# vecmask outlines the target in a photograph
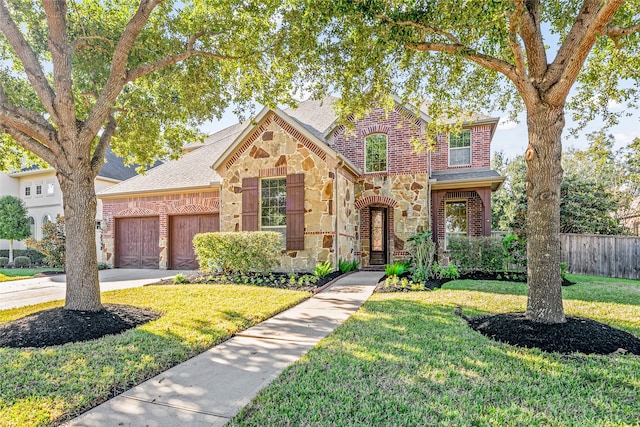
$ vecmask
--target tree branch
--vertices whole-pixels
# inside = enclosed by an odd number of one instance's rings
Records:
[[[518,8],[515,14],[509,17],[509,28],[508,41],[512,51],[514,55],[516,72],[522,76],[526,74],[525,66],[525,62],[523,53],[522,48],[518,39],[517,34],[518,34],[517,30],[519,19],[519,17],[523,12],[521,8]]]
[[[606,27],[602,33],[602,34],[608,36],[612,38],[621,37],[627,36],[635,33],[640,32],[640,24],[630,27],[618,27],[620,26]]]
[[[185,52],[167,57],[153,63],[143,65],[127,72],[127,82],[131,82],[141,77],[159,70],[169,65],[175,64],[195,56],[200,56],[222,60],[229,59],[239,59],[240,57],[235,56],[223,55],[210,52],[194,50],[187,50]]]
[[[127,24],[117,44],[112,57],[111,67],[109,77],[98,99],[94,105],[85,122],[80,134],[80,140],[91,140],[97,133],[104,122],[106,121],[117,98],[122,89],[127,82],[127,74],[126,69],[128,57],[137,37],[142,30],[153,10],[162,0],[141,0],[139,6],[134,15]]]
[[[110,113],[107,124],[105,127],[94,152],[91,161],[91,167],[94,179],[97,175],[104,164],[104,158],[108,147],[117,127],[117,123],[112,113],[111,115]]]
[[[44,8],[49,30],[48,37],[48,44],[53,66],[54,85],[56,92],[54,100],[56,110],[58,114],[62,119],[57,121],[60,130],[63,134],[71,132],[75,132],[75,126],[76,118],[74,97],[72,87],[71,72],[71,49],[68,43],[66,19],[67,8],[65,0],[44,0],[43,3]],[[67,124],[72,124],[73,129],[64,129]]]
[[[11,136],[19,146],[36,155],[55,168],[57,158],[49,148],[27,134],[14,127],[4,124],[4,122],[0,122],[0,129]]]
[[[599,0],[586,0],[573,26],[559,50],[555,59],[545,74],[543,92],[548,86],[548,93],[545,100],[555,106],[565,102],[567,96],[596,40],[597,35],[602,32],[607,24],[622,5],[625,0],[610,0],[603,3]]]
[[[54,106],[54,99],[55,95],[47,80],[40,63],[35,53],[25,39],[10,15],[4,0],[0,0],[0,30],[5,36],[22,63],[29,81],[34,90],[43,104],[46,110],[56,122],[57,116]]]
[[[434,27],[429,26],[413,21],[400,21],[394,20],[385,15],[380,14],[375,17],[388,23],[398,26],[408,26],[423,30],[431,33],[439,35],[444,37],[454,44],[460,44],[459,40],[451,33],[440,30]]]
[[[519,15],[518,23],[520,24],[520,30],[526,53],[529,67],[529,75],[535,80],[540,80],[546,71],[548,66],[547,61],[546,50],[544,46],[544,39],[541,32],[540,23],[540,2],[531,0],[517,0],[516,5]]]

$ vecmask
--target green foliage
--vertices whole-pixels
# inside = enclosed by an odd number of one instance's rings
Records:
[[[29,248],[29,249],[13,249],[14,256],[28,256],[31,260],[33,265],[42,265],[44,261],[45,255],[38,251],[34,249]],[[9,250],[0,250],[0,257],[8,257]]]
[[[276,232],[258,232],[221,232],[197,234],[193,240],[195,252],[198,258],[201,270],[205,272],[217,271],[247,273],[253,271],[267,272],[279,263],[282,245],[281,234]]]
[[[328,261],[318,263],[315,267],[313,274],[318,277],[322,278],[330,274],[334,271],[331,261],[326,260]]]
[[[109,265],[106,263],[100,262],[102,263],[98,263],[98,270],[104,270],[109,269]]]
[[[561,276],[564,280],[565,279],[567,274],[568,265],[566,262],[561,262],[560,264],[561,272]]]
[[[26,208],[23,201],[17,197],[7,195],[0,198],[0,239],[15,240],[23,240],[30,236],[30,231]]]
[[[45,255],[44,263],[51,267],[65,269],[66,253],[65,245],[66,239],[64,225],[64,217],[57,215],[55,222],[48,222],[42,225],[42,232],[43,236],[42,240],[37,241],[33,239],[28,239],[24,242],[26,246],[40,252]]]
[[[406,263],[397,261],[392,264],[386,264],[385,267],[385,272],[388,277],[395,276],[399,276],[405,273],[408,269],[408,267]]]
[[[339,269],[340,272],[345,273],[352,271],[357,270],[359,266],[359,262],[356,260],[349,261],[349,260],[340,258],[339,261],[338,265]]]
[[[18,256],[14,258],[14,266],[17,268],[21,268],[30,267],[31,265],[31,261],[28,257],[24,256]]]
[[[526,240],[521,238],[514,234],[508,234],[502,237],[503,252],[505,257],[506,270],[512,270],[521,271],[526,269],[527,263]]]
[[[181,273],[179,273],[175,275],[172,281],[173,284],[183,284],[188,283],[188,281],[185,275]]]
[[[386,278],[383,286],[382,291],[424,291],[426,288],[424,281],[416,281],[412,279],[405,277],[401,277],[394,275]]]
[[[460,277],[460,273],[456,264],[451,262],[445,267],[436,262],[433,266],[433,273],[436,278],[441,279],[452,279],[454,280]]]
[[[9,261],[9,258],[7,257],[0,257],[0,267],[4,268],[5,267],[6,267]]]
[[[496,272],[504,270],[505,262],[502,240],[494,237],[482,237],[452,236],[449,241],[448,246],[450,253],[451,260],[457,265],[462,273],[467,273],[475,271],[490,272]]]
[[[519,207],[518,202],[522,197],[526,197],[526,163],[523,155],[517,156],[513,159],[505,159],[502,152],[496,152],[491,160],[491,167],[507,179],[496,192],[492,192],[492,230],[510,230],[512,222],[518,211]]]
[[[414,234],[407,239],[408,244],[407,249],[410,254],[413,268],[414,280],[423,281],[429,280],[431,273],[433,263],[435,260],[436,246],[432,239],[432,235],[431,230]]]

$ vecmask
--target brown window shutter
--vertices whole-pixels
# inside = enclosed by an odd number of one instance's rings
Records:
[[[286,204],[286,250],[304,250],[304,174],[287,175],[286,182],[287,201]]]
[[[253,178],[243,178],[242,183],[242,231],[258,231],[258,215],[259,207],[258,184],[258,177]]]

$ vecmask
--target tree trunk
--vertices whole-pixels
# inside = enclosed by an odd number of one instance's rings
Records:
[[[528,287],[528,301],[526,315],[532,321],[549,324],[566,322],[563,307],[560,268],[561,249],[560,244],[560,190],[562,178],[561,155],[562,150],[561,135],[565,124],[563,106],[553,106],[540,102],[527,116],[529,142],[526,153],[527,173],[527,198],[528,204],[527,227]]]
[[[69,310],[98,311],[102,308],[100,294],[95,238],[95,221],[97,204],[93,176],[87,159],[76,156],[77,162],[72,166],[72,170],[57,174],[61,186],[64,206],[64,223],[66,239],[65,247],[66,251],[66,299],[64,308]]]
[[[13,262],[13,239],[10,239],[9,252],[9,259],[8,261],[11,265]]]

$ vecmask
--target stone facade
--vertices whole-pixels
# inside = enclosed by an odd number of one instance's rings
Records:
[[[305,227],[304,250],[292,251],[283,250],[280,269],[284,271],[312,271],[317,263],[335,259],[335,229],[334,186],[336,182],[337,161],[318,148],[310,141],[274,114],[269,114],[263,121],[231,156],[232,161],[225,163],[218,172],[226,178],[221,189],[221,203],[224,208],[221,214],[221,232],[242,231],[242,178],[285,177],[289,174],[304,172],[305,198],[305,208],[304,221]],[[349,227],[350,221],[343,217],[342,222],[346,227],[345,235],[352,232]],[[346,193],[353,190],[346,184],[340,189]]]
[[[218,188],[212,190],[188,193],[170,194],[147,196],[126,197],[114,199],[103,199],[103,221],[104,225],[103,236],[103,258],[110,267],[114,267],[115,257],[115,223],[117,218],[155,216],[159,217],[159,243],[160,250],[159,269],[168,269],[168,234],[169,216],[174,215],[197,214],[211,214],[220,212],[220,197]]]

